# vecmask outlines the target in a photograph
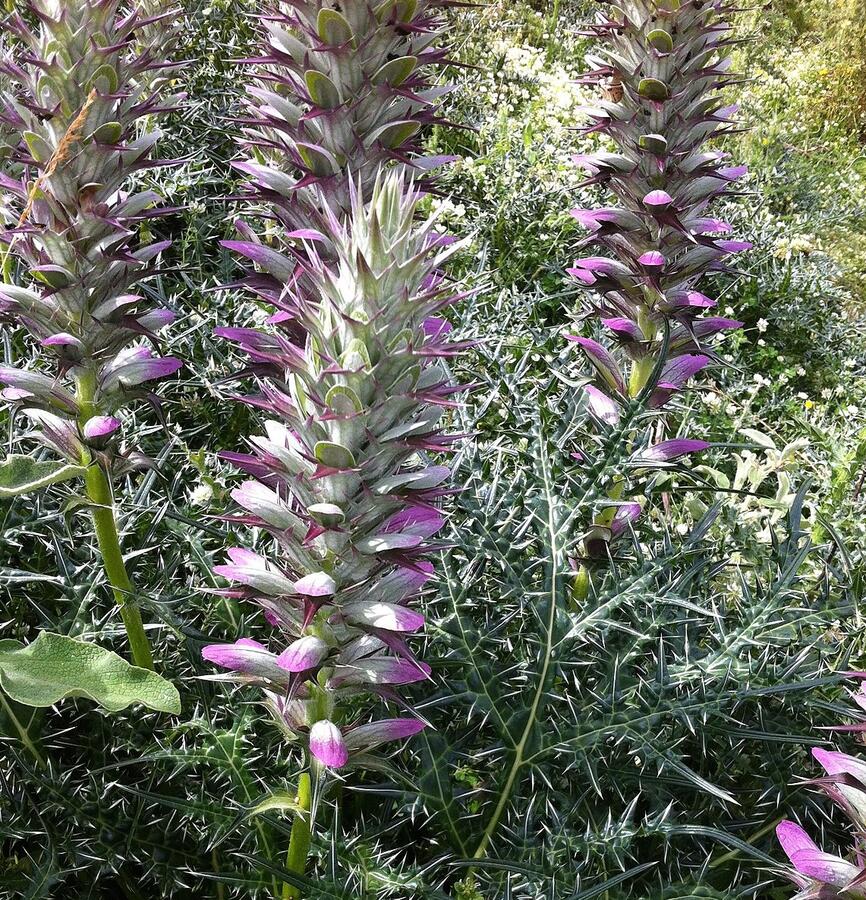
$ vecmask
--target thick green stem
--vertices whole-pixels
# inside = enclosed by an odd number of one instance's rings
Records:
[[[104,569],[125,626],[134,665],[153,670],[153,658],[139,609],[134,603],[135,589],[124,564],[115,516],[114,505],[110,484],[100,463],[88,455],[88,459],[82,460],[86,465],[85,484],[88,497],[92,504],[91,511]],[[82,423],[95,414],[94,401],[96,383],[95,373],[87,371],[77,377],[78,399],[80,405]]]
[[[304,875],[311,842],[310,820],[311,800],[311,780],[308,772],[304,772],[299,777],[298,783],[297,802],[300,809],[296,814],[292,827],[289,846],[286,858],[286,868],[290,871],[300,875]],[[284,900],[291,900],[302,896],[300,888],[284,882],[282,896]]]

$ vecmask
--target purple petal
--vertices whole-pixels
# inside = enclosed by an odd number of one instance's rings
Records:
[[[688,354],[677,357],[666,364],[662,373],[659,386],[678,390],[682,388],[688,380],[704,368],[710,361],[708,357],[701,355],[692,355]]]
[[[685,439],[673,439],[658,443],[639,454],[639,460],[669,462],[682,456],[707,449],[711,445],[703,440]]]
[[[327,240],[326,236],[321,232],[313,229],[299,229],[287,233],[286,236],[290,238],[301,239],[322,242]]]
[[[589,398],[589,406],[594,415],[609,425],[614,425],[620,420],[620,409],[619,404],[593,385],[584,385],[584,390],[587,394]]]
[[[626,275],[630,274],[625,266],[615,260],[604,257],[588,257],[581,259],[575,260],[574,265],[577,268],[606,275],[624,274]]]
[[[278,281],[286,283],[290,281],[295,271],[295,265],[290,259],[275,251],[258,243],[239,241],[224,240],[220,242],[221,246],[234,251],[244,256],[260,266],[267,272],[274,276]]]
[[[786,855],[793,861],[793,854],[805,850],[819,850],[818,846],[812,840],[801,826],[790,820],[783,820],[776,828],[776,835]]]
[[[251,551],[241,548],[229,548],[228,554],[232,564],[214,566],[213,572],[229,580],[243,584],[270,596],[291,595],[295,593],[293,582],[266,559]]]
[[[9,389],[3,393],[7,400],[18,400],[30,397],[36,397],[52,406],[60,407],[68,411],[77,413],[78,407],[74,397],[53,379],[39,373],[3,366],[0,370],[0,383],[8,385]]]
[[[636,520],[642,512],[641,504],[633,502],[634,503],[625,503],[619,506],[610,527],[611,535],[615,537],[623,533],[626,529],[627,525]]]
[[[93,440],[106,437],[110,435],[120,427],[121,423],[117,418],[110,416],[94,416],[87,420],[83,427],[83,433],[85,438],[89,440]]]
[[[753,243],[749,241],[729,240],[719,240],[715,242],[718,247],[728,253],[736,253],[748,250],[753,247]]]
[[[849,774],[866,786],[866,762],[860,759],[838,751],[828,751],[815,746],[811,751],[813,756],[822,766],[829,775]]]
[[[79,351],[83,350],[84,346],[80,339],[66,332],[61,332],[45,338],[40,343],[46,347],[72,347]]]
[[[625,394],[625,384],[617,363],[608,351],[597,342],[588,338],[568,335],[567,339],[576,343],[581,347],[604,380],[613,388],[621,393]]]
[[[659,251],[648,251],[640,256],[638,259],[638,263],[649,269],[662,269],[666,263],[665,257]]]
[[[294,587],[297,592],[302,595],[312,597],[318,597],[333,596],[337,590],[337,585],[333,578],[325,572],[316,572],[303,577],[294,583]]]
[[[345,742],[348,749],[366,751],[386,742],[405,739],[418,733],[426,727],[425,723],[417,719],[411,718],[396,718],[371,723],[354,728],[345,735]]]
[[[443,528],[446,520],[439,510],[425,506],[411,506],[390,517],[383,525],[383,533],[400,532],[407,534],[418,535],[422,537],[431,537]]]
[[[859,867],[835,855],[823,852],[819,849],[802,849],[792,853],[790,859],[797,871],[822,883],[841,888],[845,887],[862,873]],[[861,890],[860,897],[865,896]]]
[[[84,450],[84,446],[81,442],[77,424],[74,420],[67,419],[48,411],[35,408],[25,409],[25,414],[40,426],[40,437],[48,444],[53,447],[63,456],[78,464],[81,460]]]
[[[149,312],[137,318],[138,324],[147,331],[155,334],[175,321],[176,317],[176,313],[166,308],[160,308]]]
[[[383,602],[369,601],[361,601],[344,606],[342,612],[345,617],[355,623],[397,632],[414,632],[424,626],[425,616],[402,605]]]
[[[268,524],[281,529],[294,529],[299,523],[299,519],[282,501],[277,493],[257,481],[249,480],[231,491],[231,496],[241,507],[254,515],[259,517]]]
[[[615,318],[607,318],[601,319],[602,324],[615,333],[617,337],[629,341],[642,341],[646,338],[638,325],[630,319],[623,317],[617,317]]]
[[[341,732],[332,722],[323,719],[315,723],[310,729],[309,744],[311,754],[324,765],[331,768],[340,768],[347,763],[349,756],[345,741]]]
[[[258,642],[250,639],[242,638],[232,644],[215,644],[205,646],[202,650],[202,657],[218,666],[247,674],[261,674],[269,669],[277,658]]]
[[[449,321],[440,317],[428,317],[423,322],[423,328],[425,335],[429,338],[440,338],[451,332],[453,327]]]
[[[359,659],[348,665],[336,666],[331,681],[332,686],[360,684],[385,684],[402,685],[424,680],[429,677],[431,671],[429,666],[424,663],[416,664],[404,659],[393,657],[380,656]]]
[[[104,387],[109,390],[118,385],[125,387],[133,387],[145,382],[161,378],[176,373],[184,364],[178,359],[171,357],[153,357],[147,348],[138,348],[145,352],[130,353],[123,357],[119,354],[115,362],[108,370],[104,379]]]
[[[293,642],[277,659],[277,665],[286,670],[294,673],[307,671],[317,668],[329,654],[329,647],[324,641],[314,635],[307,635]]]
[[[690,227],[693,233],[699,234],[724,233],[731,231],[732,227],[729,222],[716,218],[709,218],[701,217],[695,219],[690,223]]]
[[[647,206],[654,208],[665,209],[673,203],[673,198],[665,190],[653,190],[644,196],[643,203]]]

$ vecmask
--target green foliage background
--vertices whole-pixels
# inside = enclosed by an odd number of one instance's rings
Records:
[[[792,809],[805,810],[828,849],[845,838],[794,775],[812,772],[806,749],[847,711],[833,671],[865,667],[861,611],[866,542],[866,8],[861,0],[782,0],[740,16],[736,66],[749,77],[738,97],[747,129],[724,148],[752,168],[746,195],[724,212],[755,245],[740,276],[711,285],[721,310],[747,323],[723,348],[727,363],[688,398],[689,434],[728,445],[705,455],[691,473],[665,472],[635,479],[649,506],[643,532],[586,606],[571,603],[567,556],[605,486],[624,465],[616,439],[594,445],[574,388],[582,372],[564,340],[582,300],[565,273],[580,235],[569,209],[598,203],[568,159],[591,143],[574,132],[586,42],[573,34],[590,3],[496,0],[452,16],[456,90],[447,113],[460,128],[430,134],[431,150],[458,155],[432,205],[452,231],[473,236],[454,276],[482,289],[456,312],[456,326],[481,346],[458,362],[456,376],[479,383],[458,423],[475,436],[458,457],[456,471],[465,489],[450,511],[456,545],[440,562],[440,590],[428,599],[435,681],[417,695],[437,729],[412,744],[393,768],[343,788],[340,807],[321,805],[311,897],[501,898],[785,897],[771,827]],[[251,54],[255,3],[187,2],[183,69],[190,105],[169,119],[163,155],[186,159],[178,169],[158,170],[159,190],[187,210],[159,228],[175,242],[153,287],[179,311],[170,349],[191,362],[166,404],[167,426],[137,425],[162,470],[129,480],[124,529],[161,670],[180,686],[184,714],[174,718],[136,708],[109,717],[80,700],[35,715],[45,770],[15,741],[12,714],[27,725],[31,713],[10,703],[0,719],[0,897],[240,897],[278,894],[291,819],[273,811],[249,815],[263,797],[292,788],[297,762],[247,694],[202,681],[201,645],[215,638],[267,633],[252,609],[212,595],[210,569],[234,539],[213,515],[225,509],[232,477],[215,459],[216,450],[241,448],[253,425],[225,382],[236,364],[211,336],[215,324],[260,322],[264,312],[236,291],[214,291],[237,271],[217,242],[232,233],[234,136],[243,83],[232,60]],[[125,649],[95,558],[88,521],[58,486],[36,498],[0,501],[0,619],[5,637],[28,642],[45,627]],[[2,333],[5,358],[32,353],[18,335]],[[578,471],[569,453],[592,446],[596,466]],[[21,425],[5,417],[0,424],[13,450]],[[469,862],[495,818],[484,861]]]

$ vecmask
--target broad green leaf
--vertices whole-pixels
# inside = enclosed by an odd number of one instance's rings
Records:
[[[350,24],[344,16],[335,9],[324,8],[319,11],[317,22],[317,31],[320,38],[330,45],[335,46],[341,45],[353,40],[353,32]]]
[[[0,500],[26,493],[60,482],[84,475],[84,467],[61,461],[37,461],[26,455],[10,455],[0,466]]]
[[[113,713],[138,702],[154,710],[178,714],[181,710],[180,696],[175,686],[154,672],[131,665],[115,653],[97,645],[50,632],[40,632],[35,641],[26,646],[15,640],[0,641],[0,687],[15,701],[31,707],[47,707],[67,697],[86,697]]]

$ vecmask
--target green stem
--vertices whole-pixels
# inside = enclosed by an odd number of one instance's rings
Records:
[[[18,732],[22,743],[32,755],[36,762],[38,768],[43,769],[47,768],[46,761],[39,752],[32,740],[26,727],[23,726],[15,714],[13,709],[6,699],[2,692],[0,692],[0,703],[12,723]]]
[[[101,465],[88,454],[88,458],[82,461],[86,464],[85,481],[87,496],[92,503],[91,512],[104,569],[125,626],[134,664],[140,667],[153,670],[153,658],[139,609],[133,602],[135,590],[124,564],[114,509],[114,503],[110,484]],[[96,413],[94,402],[96,383],[95,373],[86,370],[77,377],[78,399],[81,411],[82,423]]]
[[[289,846],[286,858],[286,867],[289,871],[302,875],[304,874],[311,841],[310,819],[309,815],[311,808],[311,780],[308,772],[303,772],[299,777],[298,784],[297,801],[300,811],[296,814],[292,827]],[[283,900],[290,900],[302,897],[300,888],[284,882],[282,896]]]
[[[514,749],[514,756],[498,801],[473,857],[476,861],[483,858],[509,801],[519,773],[526,762],[525,754],[544,703],[548,675],[553,665],[556,618],[561,601],[558,591],[558,580],[560,576],[560,551],[557,545],[558,531],[554,516],[554,503],[548,488],[546,503],[548,520],[547,527],[552,539],[551,557],[552,561],[550,603],[545,625],[545,641],[537,685],[521,737]],[[544,475],[544,483],[547,487],[552,483],[546,457],[541,457]],[[468,878],[475,874],[471,867],[466,874]]]

